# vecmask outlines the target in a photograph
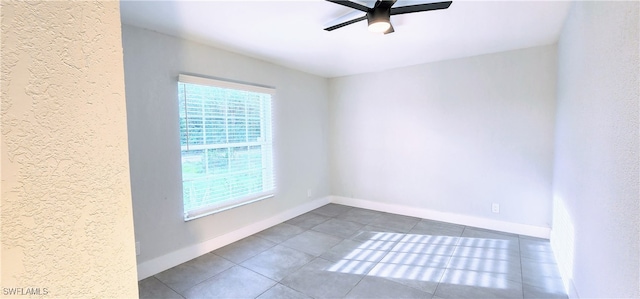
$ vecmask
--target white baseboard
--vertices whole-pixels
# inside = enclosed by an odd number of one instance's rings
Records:
[[[209,240],[180,249],[137,265],[138,279],[141,280],[227,245],[300,215],[330,203],[340,204],[373,210],[421,218],[464,225],[548,239],[550,234],[550,228],[533,226],[464,215],[443,212],[432,210],[378,202],[366,200],[336,196],[329,196],[315,200],[285,211],[271,217]]]
[[[517,234],[541,238],[549,239],[550,235],[550,228],[522,224],[483,218],[479,217],[450,213],[426,209],[386,203],[360,199],[337,196],[330,196],[330,202],[345,205],[390,213],[421,218],[463,225]]]
[[[317,199],[296,207],[282,212],[269,218],[251,224],[236,230],[212,239],[177,250],[151,260],[143,262],[137,265],[138,280],[141,280],[161,272],[212,251],[259,232],[273,226],[310,211],[330,203],[330,197],[326,197]]]

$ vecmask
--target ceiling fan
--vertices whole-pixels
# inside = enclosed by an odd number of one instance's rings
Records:
[[[376,0],[374,6],[370,7],[352,1],[330,0],[327,1],[358,10],[333,21],[331,25],[323,30],[330,31],[367,19],[369,31],[387,34],[395,32],[390,20],[390,16],[394,15],[435,10],[446,9],[451,5],[452,1],[416,4],[396,7],[393,7],[397,0]],[[365,16],[358,16],[365,12]]]

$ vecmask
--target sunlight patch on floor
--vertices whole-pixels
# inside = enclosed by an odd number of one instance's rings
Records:
[[[370,232],[367,240],[340,260],[327,269],[327,271],[409,280],[437,282],[441,281],[446,283],[502,289],[508,287],[509,263],[519,261],[512,261],[509,252],[515,244],[511,244],[509,240],[457,237],[434,235],[406,234],[378,232]]]

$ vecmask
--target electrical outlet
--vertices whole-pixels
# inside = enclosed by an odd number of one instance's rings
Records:
[[[135,242],[135,246],[136,256],[140,255],[140,242]]]
[[[307,197],[310,198],[312,197],[312,190],[311,189],[307,189]]]
[[[493,213],[499,213],[500,211],[500,207],[498,203],[492,203],[492,207],[491,208]]]

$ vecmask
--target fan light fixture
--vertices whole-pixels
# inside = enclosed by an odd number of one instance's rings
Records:
[[[380,33],[384,33],[391,27],[389,9],[381,11],[379,10],[372,10],[367,13],[368,26],[368,30],[372,32]]]
[[[377,33],[382,33],[386,31],[390,28],[390,23],[386,21],[380,21],[373,23],[369,23],[368,28],[369,31]]]

